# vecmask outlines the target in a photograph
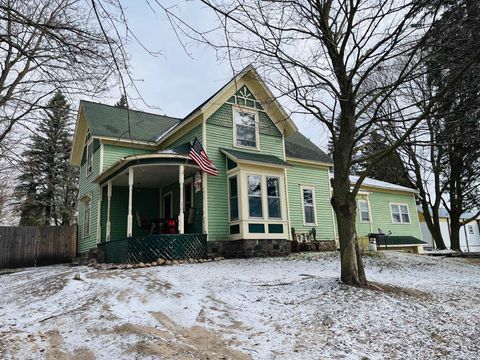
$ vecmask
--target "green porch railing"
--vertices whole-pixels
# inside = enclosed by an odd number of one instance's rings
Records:
[[[150,262],[154,261],[160,258],[171,260],[190,259],[190,258],[197,259],[205,258],[207,255],[207,234],[161,234],[159,235],[151,235],[139,236],[106,242],[101,244],[105,249],[105,258],[107,263],[127,263]]]

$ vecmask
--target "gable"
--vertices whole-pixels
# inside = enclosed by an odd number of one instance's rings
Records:
[[[244,85],[225,103],[218,108],[207,120],[207,124],[216,125],[231,128],[233,128],[233,110],[232,106],[236,106],[243,107],[257,111],[258,115],[259,133],[265,135],[281,137],[283,135],[269,116],[263,109],[260,103],[249,90],[247,86]]]

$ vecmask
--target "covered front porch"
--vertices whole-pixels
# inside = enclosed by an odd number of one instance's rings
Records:
[[[116,262],[153,261],[160,257],[167,259],[176,259],[188,257],[204,257],[206,253],[206,237],[202,180],[205,176],[199,170],[198,166],[191,162],[186,155],[170,151],[166,152],[126,157],[120,160],[96,179],[101,187],[101,193],[99,211],[99,245],[105,249],[107,261]]]

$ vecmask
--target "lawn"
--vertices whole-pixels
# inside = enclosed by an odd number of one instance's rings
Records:
[[[404,254],[389,252],[366,257],[367,275],[370,280],[383,287],[384,291],[352,288],[339,283],[339,259],[336,253],[301,254],[283,258],[233,260],[127,270],[98,270],[88,267],[57,266],[25,269],[11,274],[0,275],[0,358],[11,359],[246,359],[363,359],[403,358],[408,359],[443,358],[475,359],[480,352],[480,264],[470,260]],[[77,272],[82,280],[73,280]]]

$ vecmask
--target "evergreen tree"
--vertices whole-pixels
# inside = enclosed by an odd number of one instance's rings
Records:
[[[45,116],[38,125],[35,132],[31,137],[29,147],[23,154],[24,160],[22,173],[18,179],[19,184],[16,189],[15,196],[20,202],[17,207],[20,217],[20,225],[68,225],[74,222],[77,195],[78,191],[78,169],[71,167],[68,162],[72,144],[71,140],[72,136],[70,112],[70,106],[62,94],[58,91],[48,103],[45,112]]]
[[[125,95],[123,94],[122,94],[119,100],[114,106],[118,108],[127,108],[127,100]]]
[[[370,167],[369,177],[378,180],[383,181],[407,187],[414,187],[410,180],[404,163],[398,152],[399,151],[394,151],[387,155],[380,161],[370,164],[368,157],[372,155],[380,152],[389,148],[390,144],[381,133],[374,131],[369,136],[367,141],[362,150],[362,157],[367,158],[367,160],[362,164],[362,168]]]

